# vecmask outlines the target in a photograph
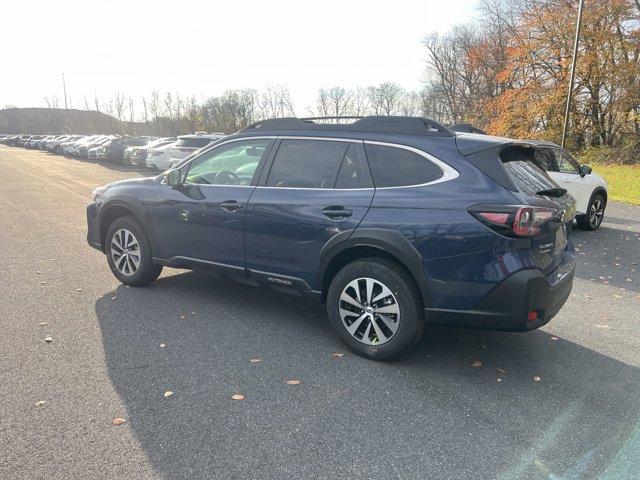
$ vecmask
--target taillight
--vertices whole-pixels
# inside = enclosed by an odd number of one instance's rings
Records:
[[[469,212],[485,224],[499,233],[507,236],[526,237],[534,236],[542,233],[543,226],[548,222],[556,219],[562,211],[551,208],[532,206],[513,206],[491,205],[477,205],[469,208]]]

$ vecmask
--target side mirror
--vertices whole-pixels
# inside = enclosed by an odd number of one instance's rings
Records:
[[[164,174],[166,182],[169,186],[177,186],[181,184],[182,182],[182,175],[180,170],[178,169],[172,169],[170,170],[169,170]]]
[[[581,177],[584,177],[589,174],[592,173],[592,168],[587,165],[582,165],[580,168],[580,173]]]

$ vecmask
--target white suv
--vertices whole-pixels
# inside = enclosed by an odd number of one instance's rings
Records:
[[[537,147],[535,157],[540,165],[559,186],[567,190],[570,195],[576,200],[577,213],[576,218],[578,227],[587,230],[596,230],[602,222],[608,198],[607,185],[604,179],[592,171],[591,167],[581,164],[570,154],[566,150],[551,142],[537,141],[528,141]]]
[[[225,136],[225,133],[212,133],[212,134],[197,132],[198,133],[187,135],[178,136],[178,140],[170,149],[170,155],[172,164],[177,163],[194,152]]]

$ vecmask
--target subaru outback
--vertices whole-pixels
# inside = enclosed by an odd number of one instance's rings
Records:
[[[509,331],[528,331],[544,325],[558,312],[570,294],[576,262],[569,236],[576,202],[535,163],[535,144],[471,133],[456,133],[432,120],[414,117],[365,117],[349,123],[326,123],[319,119],[284,118],[260,121],[217,141],[157,177],[118,181],[96,189],[87,211],[89,244],[103,252],[114,275],[125,284],[140,287],[156,280],[165,266],[215,273],[253,285],[263,285],[325,303],[331,325],[348,348],[370,359],[387,359],[403,353],[417,343],[429,323]]]

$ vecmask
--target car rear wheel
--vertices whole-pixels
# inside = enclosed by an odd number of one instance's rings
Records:
[[[424,329],[424,314],[419,293],[412,279],[400,266],[389,260],[378,258],[367,258],[350,263],[341,269],[332,280],[327,295],[327,309],[330,322],[340,338],[351,350],[365,357],[377,360],[391,359],[407,352],[422,336]]]
[[[599,228],[603,220],[606,206],[606,201],[601,193],[597,193],[592,196],[588,207],[586,215],[582,216],[577,219],[577,223],[578,227],[584,230],[588,230],[593,231]]]
[[[156,280],[162,271],[162,266],[154,264],[149,241],[140,223],[133,216],[124,216],[116,219],[109,227],[105,241],[105,250],[110,268],[118,280],[127,285],[136,286],[146,285]]]

